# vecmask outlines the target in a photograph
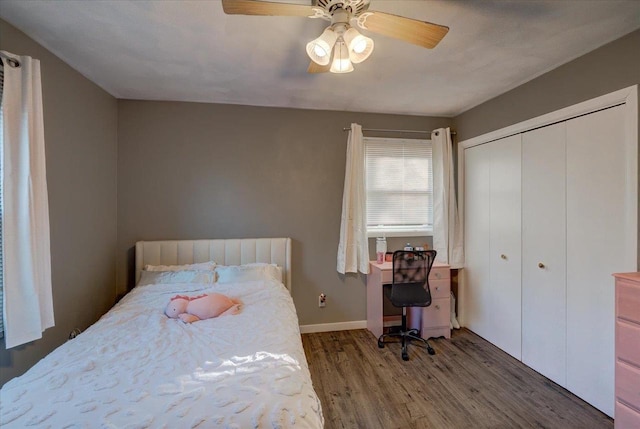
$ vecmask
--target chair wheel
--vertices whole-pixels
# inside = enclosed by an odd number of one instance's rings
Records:
[[[430,347],[426,350],[428,350],[429,355],[435,355],[435,350],[432,348]]]
[[[408,361],[409,359],[408,353],[404,352],[402,354],[402,358],[404,361]]]
[[[378,340],[378,347],[380,348],[384,348],[384,343],[382,341]]]

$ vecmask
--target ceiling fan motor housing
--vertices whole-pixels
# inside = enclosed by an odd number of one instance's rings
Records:
[[[314,0],[314,6],[320,7],[324,9],[328,15],[332,16],[337,9],[342,9],[350,13],[351,15],[356,16],[368,9],[370,0]]]

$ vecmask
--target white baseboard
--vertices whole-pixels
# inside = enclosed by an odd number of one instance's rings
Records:
[[[326,332],[348,330],[361,329],[365,329],[367,321],[365,319],[360,321],[341,322],[335,323],[331,323],[308,325],[300,325],[300,331],[302,334],[309,333],[313,333]]]

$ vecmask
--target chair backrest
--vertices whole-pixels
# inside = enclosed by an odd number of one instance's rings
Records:
[[[431,304],[431,299],[428,278],[437,253],[434,249],[424,251],[395,251],[393,254],[392,283],[391,298],[392,302],[402,302],[406,305],[424,306]],[[403,286],[420,286],[420,288],[426,290],[424,294],[415,294],[408,295],[402,290]],[[414,302],[407,302],[412,300],[411,297],[415,297]]]

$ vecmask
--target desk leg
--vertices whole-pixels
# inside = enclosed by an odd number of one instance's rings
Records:
[[[371,270],[367,277],[367,329],[371,331],[377,339],[383,332],[383,301],[382,280],[380,270]]]

